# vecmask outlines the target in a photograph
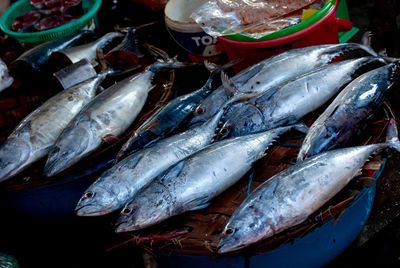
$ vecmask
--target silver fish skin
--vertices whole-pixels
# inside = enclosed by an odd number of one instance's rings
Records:
[[[251,134],[286,125],[293,124],[309,113],[317,109],[333,97],[359,74],[359,70],[367,65],[380,62],[383,60],[376,57],[365,57],[358,59],[348,60],[324,66],[302,76],[295,80],[284,85],[280,88],[276,88],[253,100],[246,105],[242,104],[235,111],[233,106],[232,111],[225,118],[226,122],[221,130],[221,137],[233,137]]]
[[[75,63],[83,59],[86,59],[90,61],[96,59],[97,51],[98,48],[103,48],[117,38],[123,37],[123,34],[118,32],[111,32],[106,34],[98,39],[90,43],[78,46],[63,49],[54,53],[58,54],[62,54],[66,56],[71,62],[71,63]]]
[[[129,77],[110,87],[101,93],[82,110],[66,128],[57,140],[49,156],[45,166],[44,173],[47,176],[52,176],[57,174],[69,167],[78,162],[98,149],[108,137],[117,137],[126,131],[136,118],[142,109],[147,99],[149,93],[155,86],[152,81],[156,73],[164,68],[178,68],[188,66],[182,63],[171,60],[167,62],[157,62],[149,66],[142,72]]]
[[[141,192],[129,203],[125,207],[122,211],[121,215],[117,222],[116,232],[124,232],[142,229],[153,225],[174,216],[188,211],[200,209],[207,207],[211,199],[217,196],[234,184],[250,170],[254,162],[264,156],[267,149],[276,138],[293,128],[293,126],[288,126],[257,134],[221,141],[210,145],[202,150],[180,162],[166,173],[162,178],[154,180],[150,185]]]
[[[309,132],[304,140],[298,156],[298,161],[301,161],[310,156],[345,145],[350,141],[352,137],[356,137],[359,130],[362,126],[382,104],[386,94],[398,81],[400,77],[400,67],[398,63],[392,63],[368,72],[351,82],[335,99],[321,115],[317,119],[312,125]]]
[[[389,142],[334,150],[322,153],[290,167],[275,175],[255,189],[234,212],[225,227],[218,248],[218,253],[222,254],[239,250],[270,237],[284,230],[302,222],[309,216],[316,211],[347,185],[350,180],[359,175],[363,166],[371,156],[392,145],[398,151],[399,145],[398,140],[393,145]]]
[[[48,100],[24,119],[2,145],[0,148],[0,182],[8,179],[17,174],[38,160],[46,156],[58,137],[72,119],[95,97],[97,88],[106,75],[99,75],[99,76],[81,83],[75,86],[61,92]]]
[[[122,208],[129,201],[142,189],[147,185],[155,178],[170,167],[189,156],[195,153],[211,143],[215,134],[215,130],[224,111],[221,111],[203,125],[195,127],[184,132],[162,140],[149,147],[130,155],[107,171],[86,190],[76,208],[76,212],[78,216],[97,216],[107,214]]]
[[[11,77],[8,71],[7,65],[0,59],[0,92],[9,87],[13,84],[14,80],[12,76]]]
[[[319,67],[321,67],[331,62],[335,58],[350,51],[361,50],[373,56],[378,55],[368,47],[354,43],[343,43],[345,44],[322,45],[306,47],[306,48],[293,49],[262,61],[244,70],[232,77],[232,81],[241,92],[256,92],[261,94],[282,84],[292,80]],[[205,121],[218,111],[227,100],[228,96],[222,85],[211,94],[199,105],[198,109],[202,113],[196,113],[190,123],[191,125]]]

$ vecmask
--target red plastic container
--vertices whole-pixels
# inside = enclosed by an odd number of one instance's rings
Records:
[[[262,41],[239,41],[218,36],[220,49],[224,51],[230,60],[239,58],[243,59],[240,63],[234,66],[234,71],[237,72],[266,58],[280,53],[293,48],[298,48],[321,44],[333,44],[339,42],[338,33],[344,31],[349,31],[352,27],[352,22],[342,19],[336,17],[336,10],[338,5],[338,1],[336,1],[334,7],[321,19],[315,23],[304,29],[289,35],[270,40]]]

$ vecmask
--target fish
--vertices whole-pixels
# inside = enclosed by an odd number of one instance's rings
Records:
[[[382,143],[338,149],[315,155],[278,173],[257,187],[242,203],[234,212],[224,227],[218,247],[218,253],[222,254],[240,250],[270,237],[304,221],[333,197],[355,177],[361,174],[361,168],[371,157],[384,149],[389,148],[400,151],[400,144],[395,126],[396,122],[391,120],[388,133],[395,133],[386,142]]]
[[[190,93],[176,98],[163,107],[162,107],[149,118],[134,132],[132,136],[122,147],[117,156],[118,161],[126,156],[135,152],[143,148],[147,145],[156,141],[162,139],[181,127],[185,121],[193,112],[199,103],[211,93],[214,89],[218,87],[220,83],[219,79],[221,71],[232,66],[236,61],[230,62],[222,66],[217,66],[206,61],[205,65],[211,72],[210,76],[204,85],[200,88]]]
[[[103,49],[109,44],[118,38],[122,38],[124,35],[118,32],[109,32],[98,39],[90,43],[78,46],[69,47],[64,49],[59,50],[53,53],[52,53],[51,57],[63,57],[70,64],[76,63],[84,59],[91,61],[96,59],[97,53],[96,53],[99,48]]]
[[[95,97],[98,87],[107,74],[100,74],[96,77],[88,80],[66,90],[62,91],[45,102],[41,106],[24,118],[12,133],[0,147],[0,183],[16,175],[37,161],[45,157],[55,143],[58,137],[72,119]]]
[[[53,52],[61,50],[70,47],[83,38],[93,33],[90,31],[81,31],[71,36],[70,36],[53,41],[50,41],[34,47],[31,49],[25,52],[12,62],[11,69],[19,72],[23,73],[27,70],[37,72],[43,71],[43,64],[48,60]]]
[[[14,78],[10,75],[6,64],[0,59],[0,92],[8,88],[13,84],[14,80]]]
[[[354,43],[344,43],[342,44],[324,45],[312,46],[304,48],[293,49],[262,61],[240,72],[232,78],[232,82],[243,92],[257,92],[261,94],[282,84],[292,80],[319,67],[326,65],[336,58],[350,51],[356,51],[360,50],[372,56],[377,56],[376,52],[366,46]],[[222,86],[217,89],[200,104],[196,110],[193,119],[189,122],[192,125],[206,121],[209,118],[227,101],[228,97],[226,90]]]
[[[117,46],[112,49],[105,55],[105,59],[109,65],[113,66],[113,68],[126,69],[136,65],[142,62],[146,54],[142,46],[139,44],[138,35],[142,30],[153,25],[157,24],[157,22],[151,22],[146,24],[145,24],[134,27],[129,27],[121,30],[126,32],[124,39]]]
[[[170,60],[157,62],[147,67],[143,72],[130,76],[105,90],[93,99],[70,123],[60,135],[49,155],[44,170],[44,174],[49,177],[57,174],[78,162],[95,151],[110,140],[115,140],[129,128],[132,124],[142,109],[147,99],[149,92],[154,88],[153,79],[156,73],[166,68],[181,68],[190,65],[172,59]]]
[[[234,184],[250,170],[254,162],[263,157],[269,146],[281,135],[294,128],[304,131],[304,125],[296,125],[279,128],[265,132],[216,142],[208,146],[178,163],[159,178],[152,181],[148,187],[138,194],[124,207],[116,224],[116,232],[124,232],[137,230],[149,227],[171,217],[185,212],[204,208],[209,205],[210,200],[217,196]]]
[[[155,178],[166,170],[180,161],[200,150],[212,142],[217,126],[224,112],[222,109],[212,118],[204,124],[156,142],[154,145],[130,155],[107,171],[86,190],[75,209],[78,216],[95,216],[104,215],[120,209]]]
[[[384,64],[384,60],[378,57],[363,57],[363,58],[348,60],[327,65],[319,68],[300,77],[295,80],[267,92],[246,104],[243,104],[235,110],[227,111],[230,113],[225,118],[225,122],[220,132],[220,138],[233,137],[255,133],[282,126],[296,123],[306,115],[320,107],[337,94],[349,83],[369,67]]]
[[[352,138],[356,137],[358,132],[362,127],[382,105],[385,96],[390,89],[399,84],[400,74],[400,63],[397,62],[375,69],[364,74],[353,81],[342,91],[328,107],[314,122],[310,128],[310,132],[306,136],[296,160],[301,161],[311,156],[319,153],[346,145]]]

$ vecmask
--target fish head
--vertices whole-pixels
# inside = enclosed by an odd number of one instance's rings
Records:
[[[77,205],[75,211],[78,216],[99,216],[108,214],[113,212],[121,208],[121,203],[115,190],[112,185],[108,184],[107,186],[103,185],[97,185],[96,183],[91,186],[84,192]]]
[[[167,214],[163,213],[163,211],[151,206],[150,200],[145,201],[140,198],[137,200],[135,199],[131,202],[126,205],[121,211],[120,216],[117,221],[116,224],[115,232],[120,233],[124,232],[140,230],[151,226],[167,218]]]
[[[192,119],[190,120],[189,124],[192,128],[192,126],[202,124],[211,118],[222,108],[224,103],[227,101],[227,97],[225,91],[220,87],[213,92],[197,106],[198,107],[194,110]]]
[[[29,142],[24,139],[14,137],[7,139],[4,143],[0,148],[0,182],[7,180],[21,171],[30,164],[30,159],[34,153],[32,148]]]
[[[240,103],[231,107],[227,110],[225,118],[223,118],[224,123],[219,131],[218,136],[218,141],[226,138],[235,137],[241,136],[254,133],[259,132],[259,127],[264,125],[263,117],[260,111],[252,104],[247,103],[245,104]]]
[[[266,215],[264,210],[260,208],[253,202],[249,202],[247,203],[243,203],[241,207],[238,208],[229,220],[224,229],[218,247],[218,253],[222,254],[225,253],[237,251],[271,236],[274,234],[273,228],[268,224],[269,220],[265,221]]]
[[[117,221],[115,230],[117,233],[140,230],[156,224],[176,214],[176,207],[174,206],[173,197],[168,192],[163,184],[156,182],[133,198],[121,211],[119,219]]]
[[[44,169],[44,174],[48,177],[56,175],[76,163],[84,157],[87,149],[89,146],[90,137],[90,133],[86,129],[82,127],[76,127],[78,128],[68,129],[61,135],[56,143],[50,152],[46,163]]]
[[[8,73],[8,72],[5,71],[0,73],[0,91],[1,91],[9,87],[13,84],[14,80]]]

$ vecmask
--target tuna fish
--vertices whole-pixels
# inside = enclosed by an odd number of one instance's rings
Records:
[[[211,199],[217,196],[234,184],[250,170],[253,163],[265,155],[267,148],[281,135],[294,128],[302,129],[302,126],[287,126],[289,127],[278,128],[267,132],[220,141],[209,146],[187,158],[172,168],[162,177],[153,181],[153,182],[126,205],[117,223],[117,232],[123,232],[137,230],[151,226],[173,216],[189,211],[200,209],[207,207]]]
[[[82,110],[66,128],[57,140],[52,150],[49,155],[45,168],[45,176],[52,176],[66,169],[97,150],[103,143],[117,138],[128,129],[134,121],[146,102],[149,93],[155,86],[152,82],[153,78],[157,72],[165,68],[180,68],[188,65],[172,60],[164,62],[158,62],[151,65],[144,71],[138,74],[129,77],[107,89],[100,94]]]
[[[399,151],[400,145],[395,128],[395,122],[391,121],[391,125],[394,135],[385,143],[339,149],[322,153],[290,167],[275,175],[255,189],[243,202],[230,218],[223,231],[223,235],[220,241],[218,252],[225,253],[239,250],[270,237],[304,221],[346,186],[350,180],[360,174],[361,169],[371,156],[389,147]]]
[[[399,63],[392,63],[371,71],[361,76],[356,79],[346,87],[312,125],[309,132],[306,137],[299,153],[298,160],[302,160],[313,155],[347,144],[352,138],[357,136],[356,134],[363,125],[381,106],[387,92],[399,81],[400,75],[400,67]]]
[[[309,47],[290,50],[281,54],[264,60],[242,71],[232,78],[233,82],[238,89],[243,92],[255,92],[262,93],[275,88],[279,85],[294,79],[317,68],[325,65],[329,63],[335,58],[347,52],[361,50],[376,57],[378,55],[369,48],[360,44],[350,43],[345,44],[323,45]],[[195,116],[191,121],[191,125],[205,121],[218,111],[227,100],[228,96],[222,85],[201,103],[196,111]]]
[[[382,59],[375,57],[364,57],[364,58],[349,60],[328,65],[306,74],[295,80],[284,85],[280,88],[276,88],[267,92],[261,96],[245,104],[241,104],[237,110],[231,110],[221,131],[221,137],[229,136],[233,137],[255,133],[266,130],[295,123],[304,116],[320,107],[334,96],[346,85],[359,75],[361,71],[367,66],[379,63]]]
[[[51,98],[25,118],[17,127],[0,148],[0,182],[5,180],[17,174],[35,162],[46,156],[60,134],[65,129],[68,124],[83,108],[87,104],[95,97],[97,88],[107,74],[105,73],[89,80],[63,91]]]
[[[157,111],[136,130],[133,135],[124,145],[118,154],[118,159],[121,159],[130,154],[141,149],[150,143],[152,143],[165,137],[179,128],[182,124],[193,112],[197,105],[213,91],[220,83],[219,79],[221,70],[228,68],[236,62],[231,62],[223,66],[214,66],[213,64],[206,62],[205,65],[211,72],[210,76],[204,86],[197,90],[188,94],[178,97]]]
[[[10,76],[8,70],[7,66],[0,58],[0,92],[9,87],[13,84],[14,80],[13,77]]]
[[[115,39],[123,37],[123,34],[116,32],[110,32],[101,37],[93,42],[86,44],[63,49],[55,52],[50,57],[64,57],[66,61],[67,61],[71,64],[78,62],[81,60],[85,59],[89,61],[95,60],[97,55],[97,51],[99,48],[102,49],[104,48]]]
[[[147,185],[157,176],[175,164],[205,147],[212,142],[217,126],[224,111],[222,110],[211,119],[202,125],[193,128],[181,133],[162,140],[149,147],[130,155],[107,171],[93,184],[89,188],[84,194],[77,206],[76,211],[78,216],[94,216],[103,215],[122,208],[125,204],[133,198],[135,194]]]

